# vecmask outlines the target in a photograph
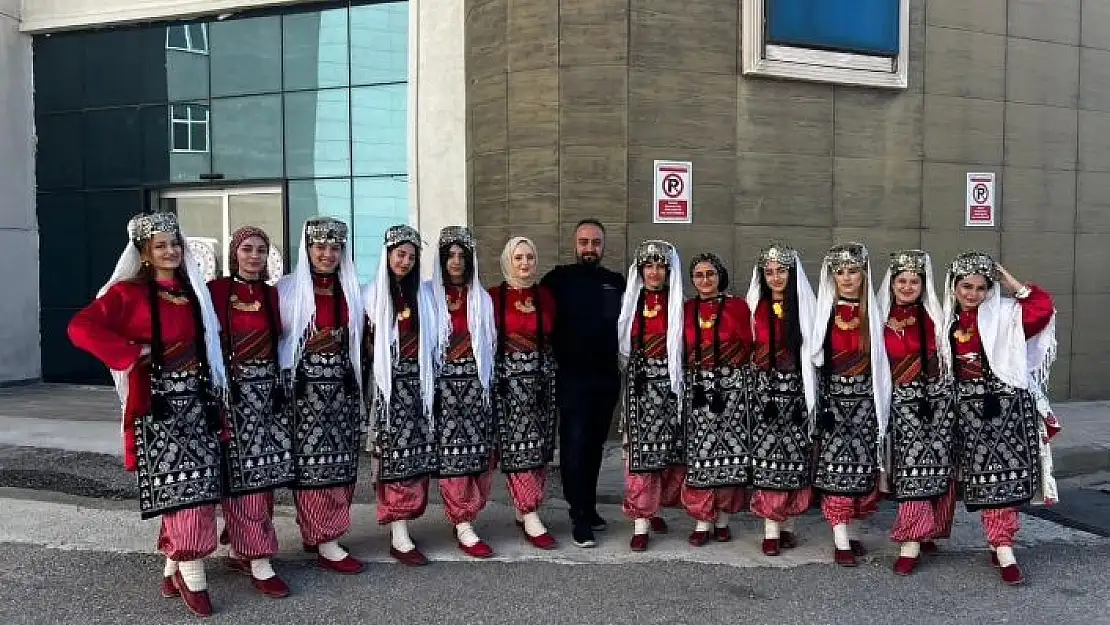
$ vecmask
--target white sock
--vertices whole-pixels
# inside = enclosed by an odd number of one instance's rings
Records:
[[[707,532],[713,530],[713,523],[706,521],[697,521],[695,527],[695,532]]]
[[[547,531],[537,512],[532,512],[524,515],[522,520],[523,520],[525,531],[530,537],[536,537],[545,534]]]
[[[776,540],[780,538],[780,524],[777,522],[770,519],[765,519],[765,539],[774,539]]]
[[[900,551],[900,557],[917,558],[920,554],[920,542],[909,541],[901,544]]]
[[[645,535],[649,533],[650,529],[650,520],[646,518],[639,518],[634,520],[634,534],[639,535]]]
[[[178,562],[173,560],[167,557],[164,567],[164,577],[170,577],[174,575],[178,570]]]
[[[834,541],[836,549],[843,551],[850,550],[850,542],[848,531],[848,526],[845,524],[838,524],[833,526]]]
[[[251,560],[251,574],[253,578],[260,580],[270,579],[276,575],[268,558]]]
[[[399,551],[404,552],[412,551],[415,547],[414,542],[410,538],[407,527],[407,521],[395,521],[391,523],[392,546]]]
[[[348,552],[341,547],[339,545],[337,541],[329,541],[318,545],[318,553],[327,560],[335,562],[341,561],[348,556]]]
[[[1008,546],[998,546],[995,550],[1000,567],[1006,567],[1010,565],[1016,564],[1016,559],[1012,547]]]
[[[467,547],[472,547],[482,540],[478,536],[470,523],[460,523],[456,525],[456,534],[460,543]]]
[[[719,529],[728,527],[730,516],[728,513],[720,512],[718,516],[714,523],[715,527]]]
[[[200,560],[184,561],[178,563],[179,572],[189,591],[196,592],[207,590],[204,560]]]

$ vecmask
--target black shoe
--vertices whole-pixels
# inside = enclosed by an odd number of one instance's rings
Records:
[[[605,531],[608,526],[606,520],[595,511],[590,514],[588,519],[591,529],[596,532]]]
[[[591,548],[596,546],[596,542],[594,533],[590,526],[585,524],[576,524],[572,530],[573,543],[580,548]]]

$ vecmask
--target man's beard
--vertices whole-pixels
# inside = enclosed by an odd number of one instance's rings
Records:
[[[581,264],[589,266],[595,266],[599,264],[601,259],[600,255],[593,253],[587,253],[585,254],[579,254],[577,257],[577,261]]]

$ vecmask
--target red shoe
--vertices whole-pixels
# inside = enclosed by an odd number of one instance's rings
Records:
[[[543,534],[536,536],[531,536],[525,533],[526,540],[534,547],[543,550],[551,550],[556,548],[557,542],[555,538],[548,532],[544,532]]]
[[[346,557],[339,561],[333,561],[321,556],[317,556],[317,565],[321,568],[339,573],[345,575],[353,575],[363,572],[364,566],[362,562],[348,554]]]
[[[695,547],[704,547],[710,540],[711,536],[711,532],[707,531],[692,531],[688,539],[689,544]]]
[[[794,532],[788,531],[781,531],[779,540],[780,546],[784,549],[793,549],[798,546],[798,542]]]
[[[203,618],[209,617],[213,614],[213,610],[207,590],[197,591],[195,592],[188,589],[180,573],[178,571],[174,576],[174,583],[180,595],[188,610],[196,616]]]
[[[732,535],[729,527],[725,526],[727,527],[715,528],[714,533],[714,540],[717,542],[728,542],[732,540]]]
[[[996,568],[1000,568],[1000,563],[997,556],[996,552],[992,550],[990,554],[990,562],[992,567]]]
[[[428,564],[427,558],[416,548],[403,552],[391,546],[389,552],[392,557],[399,562],[407,566],[423,566]]]
[[[654,516],[650,518],[650,527],[652,532],[659,534],[666,534],[669,530],[668,525],[662,517]]]
[[[780,547],[780,539],[765,539],[762,542],[762,553],[766,556],[778,556],[781,554]]]
[[[895,561],[893,569],[895,574],[901,576],[908,576],[912,574],[919,562],[919,558],[900,556]]]
[[[1024,580],[1022,572],[1017,564],[1015,563],[1000,569],[1000,574],[1003,582],[1009,585],[1017,585],[1022,584]]]
[[[491,557],[494,555],[494,551],[488,544],[481,540],[471,546],[467,546],[460,542],[458,542],[459,549],[469,556],[474,558],[483,559]]]
[[[272,598],[279,599],[289,596],[290,592],[290,588],[279,576],[275,575],[273,577],[263,580],[255,578],[252,574],[251,579],[252,586],[263,595]]]
[[[634,534],[630,542],[630,547],[633,552],[642,552],[647,550],[649,542],[649,534]]]
[[[939,548],[936,542],[932,541],[923,541],[920,546],[920,550],[922,554],[930,555],[934,555],[939,552]]]
[[[859,557],[865,556],[868,552],[866,548],[861,541],[857,540],[849,540],[850,549],[854,556]]]
[[[853,567],[857,566],[857,560],[855,555],[852,550],[845,550],[835,549],[834,558],[835,563],[843,567]]]
[[[174,576],[163,576],[160,587],[160,593],[163,598],[175,598],[179,596],[179,591],[178,591],[174,581]]]

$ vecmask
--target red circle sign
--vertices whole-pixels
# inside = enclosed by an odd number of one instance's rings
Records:
[[[666,175],[662,180],[662,191],[667,197],[676,198],[680,196],[684,189],[684,183],[682,177],[676,174],[671,173]]]

